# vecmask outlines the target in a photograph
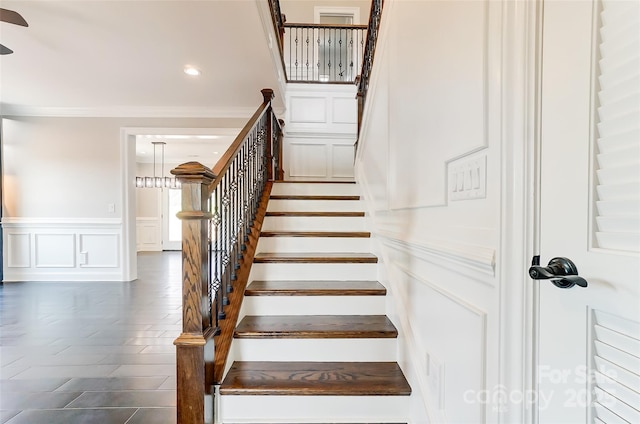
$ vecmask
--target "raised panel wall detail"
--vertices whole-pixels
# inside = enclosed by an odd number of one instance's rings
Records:
[[[290,159],[289,163],[290,171],[290,176],[295,177],[328,177],[327,156],[327,146],[323,144],[291,143],[290,148]]]
[[[290,118],[291,119],[290,123],[327,123],[327,114],[326,99],[322,97],[291,97],[290,100],[291,113]]]
[[[357,123],[357,101],[355,98],[345,97],[333,97],[332,118],[332,122],[336,123],[347,124],[352,124]]]
[[[71,268],[75,267],[75,238],[73,234],[35,234],[35,267],[58,268]]]
[[[351,144],[335,144],[331,146],[331,156],[332,160],[331,167],[331,176],[334,177],[354,178],[354,146]]]
[[[8,247],[7,252],[7,256],[8,266],[14,268],[31,267],[31,250],[30,235],[27,233],[15,233],[7,235],[7,243]]]
[[[145,218],[139,218],[136,219],[136,233],[137,251],[162,251],[161,228],[161,220],[155,217]]]
[[[118,267],[118,246],[119,242],[118,235],[112,234],[80,234],[80,254],[83,258],[85,263],[79,265],[83,267],[114,268]]]
[[[4,265],[4,281],[125,281],[122,265],[122,222],[118,219],[95,220],[91,219],[29,218],[12,218],[3,220],[4,242],[4,249],[7,253],[7,261]]]

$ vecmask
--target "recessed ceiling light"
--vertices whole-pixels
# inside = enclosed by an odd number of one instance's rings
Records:
[[[190,65],[186,65],[184,69],[184,71],[187,75],[194,76],[198,76],[201,74],[200,70]]]
[[[220,153],[216,151],[212,153],[214,154],[215,155],[219,154]]]

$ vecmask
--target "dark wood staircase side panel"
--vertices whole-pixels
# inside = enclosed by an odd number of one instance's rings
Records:
[[[411,388],[397,363],[393,362],[234,362],[220,388],[220,395],[287,395],[382,396],[407,396],[411,394]]]
[[[383,285],[376,281],[252,281],[245,291],[245,296],[368,296],[375,295],[382,296],[386,295],[386,289]]]

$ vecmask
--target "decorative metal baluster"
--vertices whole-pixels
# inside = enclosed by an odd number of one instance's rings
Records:
[[[309,34],[309,28],[306,28],[306,37],[305,41],[306,45],[306,79],[309,80],[309,45],[310,41]]]
[[[296,80],[299,79],[298,76],[298,38],[299,28],[296,28],[295,34],[296,32],[295,39],[295,78]]]
[[[317,41],[317,49],[318,53],[317,64],[318,76],[318,80],[320,80],[320,74],[321,76],[320,69],[320,65],[322,54],[321,49],[321,45],[320,30],[318,27],[317,32],[318,32]]]
[[[354,63],[353,56],[354,58],[353,45],[354,47],[353,39],[353,35],[355,31],[353,28],[350,32],[350,38],[348,48],[348,54],[350,59],[349,70],[349,79],[353,81],[354,75]]]
[[[331,47],[332,43],[331,32],[331,28],[329,28],[329,38],[327,42],[328,44],[327,51],[328,49],[328,64],[327,62],[329,80],[332,80],[331,71],[332,66],[331,57],[332,49]]]
[[[220,225],[221,221],[220,208],[220,201],[219,196],[220,186],[217,186],[210,196],[212,217],[210,221],[211,223],[211,231],[212,253],[210,257],[210,266],[212,270],[211,280],[213,287],[213,292],[215,296],[214,303],[214,311],[216,315],[216,335],[219,331],[219,319],[225,319],[226,315],[224,311],[223,302],[224,295],[223,290],[221,276],[222,278],[222,267],[220,243]]]
[[[222,240],[223,244],[222,261],[222,273],[223,279],[222,283],[224,287],[223,298],[223,305],[229,305],[228,294],[232,289],[230,278],[231,273],[229,269],[230,261],[230,223],[231,219],[230,204],[229,181],[229,173],[227,172],[224,176],[221,182],[222,192],[222,215],[223,219],[222,226]]]

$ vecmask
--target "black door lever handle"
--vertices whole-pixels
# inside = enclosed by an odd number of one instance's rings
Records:
[[[529,270],[530,277],[537,280],[550,279],[554,285],[560,288],[569,288],[578,285],[582,287],[587,287],[588,283],[583,278],[578,276],[578,271],[576,266],[570,259],[562,257],[558,257],[551,259],[546,267],[540,266],[540,256],[537,255],[532,258],[532,264]]]

